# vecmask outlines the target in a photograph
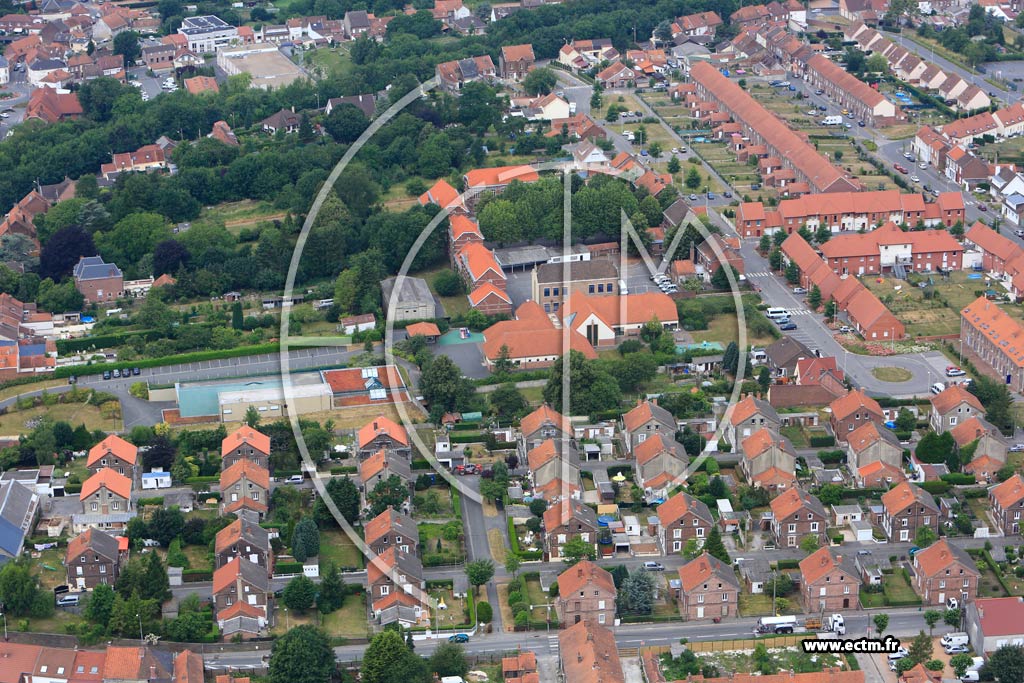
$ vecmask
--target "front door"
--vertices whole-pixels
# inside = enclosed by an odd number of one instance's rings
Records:
[[[843,601],[843,608],[849,608],[850,604],[850,602],[849,598],[844,598]]]
[[[704,608],[703,606],[699,606],[698,608],[697,606],[697,619],[703,619],[704,617]]]

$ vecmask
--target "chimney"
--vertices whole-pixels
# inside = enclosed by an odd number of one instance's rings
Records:
[[[651,401],[656,407],[658,404],[658,398],[656,397],[652,399]]]
[[[582,663],[583,660],[582,655],[579,651],[577,654],[577,659],[578,663]]]
[[[583,569],[581,566],[577,566],[578,572],[578,577],[582,578],[583,576]]]

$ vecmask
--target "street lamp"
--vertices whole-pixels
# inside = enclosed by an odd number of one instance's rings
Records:
[[[137,617],[139,622],[140,636],[140,644],[145,645],[145,641],[143,633],[143,628],[142,624],[141,613],[137,613]],[[6,633],[6,617],[5,619],[5,635]]]

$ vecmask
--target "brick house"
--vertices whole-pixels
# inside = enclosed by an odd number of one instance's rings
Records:
[[[657,512],[662,550],[665,554],[681,552],[689,539],[696,539],[701,546],[715,523],[711,512],[705,503],[685,492],[679,492],[657,507]]]
[[[372,561],[367,568],[367,587],[371,610],[379,620],[382,613],[396,606],[407,608],[412,612],[411,621],[417,621],[428,614],[428,608],[422,602],[422,591],[425,586],[421,561],[416,556],[399,552],[395,547],[390,547]]]
[[[393,547],[405,554],[419,555],[419,535],[418,528],[414,520],[389,506],[385,511],[365,524],[364,529],[364,541],[373,552],[378,555]]]
[[[564,499],[547,509],[543,516],[544,523],[546,552],[552,560],[561,557],[561,547],[570,540],[579,538],[595,547],[598,537],[597,515],[593,509],[577,500]]]
[[[953,428],[972,417],[983,416],[985,411],[977,397],[961,385],[954,385],[947,388],[940,393],[932,396],[931,403],[930,424],[935,432],[942,433]]]
[[[696,620],[738,616],[738,597],[740,590],[740,585],[732,568],[716,558],[705,552],[679,569],[680,588],[677,597],[680,614],[684,620]]]
[[[262,517],[268,509],[270,486],[269,471],[247,460],[240,460],[220,474],[221,514],[233,514],[243,509],[252,510]]]
[[[923,489],[907,482],[903,482],[882,495],[881,500],[883,508],[882,526],[890,542],[910,542],[914,540],[918,529],[925,526],[931,528],[938,536],[939,518],[939,510],[932,495]]]
[[[913,573],[913,585],[925,605],[945,606],[948,598],[956,598],[961,606],[977,597],[980,573],[974,561],[964,549],[943,538],[915,554],[912,561]]]
[[[230,524],[215,535],[215,564],[218,569],[229,563],[233,558],[240,557],[269,571],[273,564],[273,552],[271,546],[269,532],[250,519],[244,516],[236,519]]]
[[[222,440],[222,469],[227,469],[241,459],[245,459],[264,469],[269,469],[269,457],[271,449],[270,437],[244,424]]]
[[[116,435],[109,435],[89,450],[87,461],[87,468],[92,475],[105,468],[109,468],[133,480],[137,480],[138,470],[138,448]]]
[[[82,256],[74,267],[73,274],[76,289],[84,296],[86,302],[91,304],[112,302],[124,295],[123,273],[116,265],[105,263],[101,256],[86,257]]]
[[[559,625],[570,626],[584,620],[594,621],[603,625],[612,625],[615,620],[617,591],[611,573],[588,560],[582,560],[560,574],[557,579],[559,596],[555,602]]]
[[[823,547],[800,562],[800,591],[802,603],[806,611],[812,613],[832,612],[849,609],[859,609],[859,590],[860,580],[858,572],[851,559],[842,555],[831,547]]]
[[[75,590],[91,590],[101,584],[113,585],[117,580],[122,560],[127,554],[127,550],[122,554],[117,538],[98,529],[90,528],[69,542],[66,553],[65,562],[67,577],[67,584]]]
[[[560,481],[577,485],[577,491],[580,479],[579,468],[579,456],[576,450],[572,445],[564,446],[552,439],[548,439],[528,452],[526,463],[533,486],[540,491],[548,490],[553,482]]]
[[[740,445],[741,457],[739,463],[739,470],[754,487],[776,492],[795,486],[797,481],[795,474],[796,455],[788,441],[769,428],[761,428],[742,441]]]
[[[872,421],[881,423],[885,421],[882,409],[876,400],[870,397],[860,389],[856,389],[832,402],[829,407],[831,411],[830,423],[837,441],[846,442],[849,434],[867,422]]]
[[[820,545],[827,545],[827,514],[823,505],[816,497],[796,486],[785,491],[770,501],[772,516],[771,527],[776,543],[780,547],[797,547],[802,539],[809,535],[815,535]]]
[[[626,449],[633,454],[635,447],[657,433],[663,433],[673,440],[678,429],[676,419],[669,411],[657,404],[657,399],[640,402],[622,417],[622,425]]]
[[[528,452],[546,440],[551,439],[558,441],[562,441],[566,439],[573,440],[574,432],[570,421],[546,403],[521,419],[518,443],[518,449],[521,461],[525,459]]]
[[[636,481],[647,499],[665,499],[678,478],[685,474],[689,460],[683,446],[666,433],[655,433],[653,437],[645,440],[634,448]]]
[[[107,467],[88,478],[83,484],[79,497],[83,507],[83,512],[87,514],[100,514],[104,515],[127,512],[131,509],[132,480]]]
[[[898,439],[892,431],[872,421],[862,425],[849,434],[847,440],[847,462],[851,471],[856,471],[874,462],[880,461],[895,468],[899,469],[902,463],[903,453],[903,448]]]
[[[397,476],[408,485],[412,480],[411,466],[408,460],[382,449],[359,464],[359,472],[361,485],[365,493],[371,492],[377,485],[393,476]]]
[[[999,522],[1000,527],[1005,535],[1021,535],[1021,518],[1024,513],[1024,477],[1019,473],[1015,473],[1011,478],[989,489],[989,497],[992,517]]]
[[[362,460],[384,449],[403,456],[407,458],[411,458],[411,444],[408,434],[403,427],[387,417],[380,415],[362,427],[357,434],[358,455]]]
[[[236,603],[241,602],[261,610],[266,614],[270,614],[268,607],[270,601],[271,585],[267,570],[243,557],[235,557],[213,572],[212,594],[215,613],[219,619],[222,612]]]
[[[723,435],[728,443],[735,446],[762,428],[766,428],[777,432],[781,424],[778,412],[766,401],[749,395],[738,402],[728,407],[723,417],[725,424]]]
[[[520,82],[534,66],[536,57],[531,43],[517,45],[503,46],[499,55],[499,76],[503,79]]]

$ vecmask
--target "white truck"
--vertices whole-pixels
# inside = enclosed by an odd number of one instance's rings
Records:
[[[842,116],[836,115],[825,116],[823,120],[822,118],[821,124],[826,126],[839,125],[843,124],[843,120]]]
[[[795,616],[762,617],[758,621],[753,631],[757,634],[787,634],[797,632],[821,631],[830,632],[840,635],[845,635],[846,631],[844,617],[840,614],[833,614],[824,618],[814,617],[809,617],[801,621]]]

